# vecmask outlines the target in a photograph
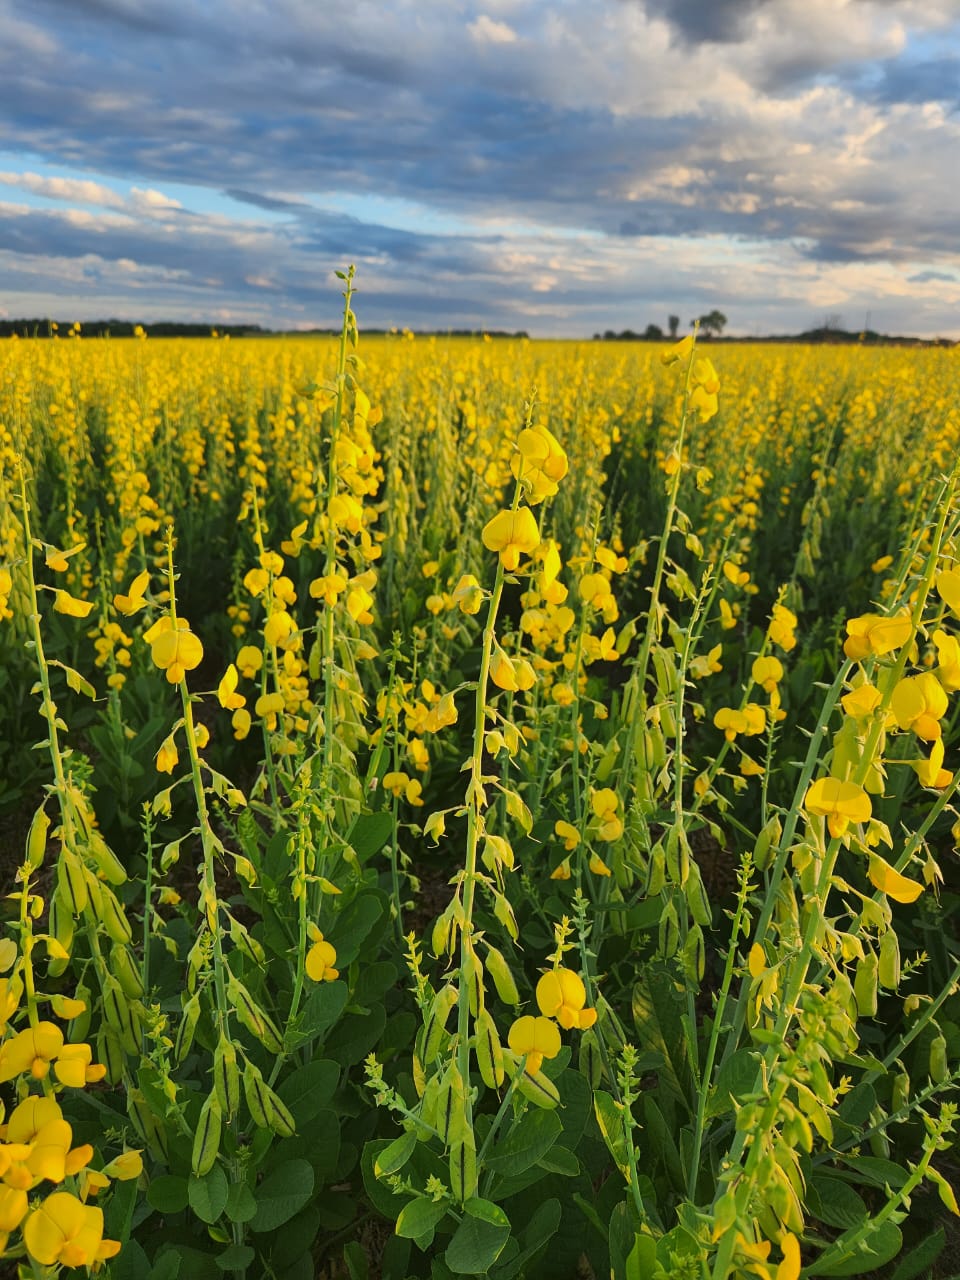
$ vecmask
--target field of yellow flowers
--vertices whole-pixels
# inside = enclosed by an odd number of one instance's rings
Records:
[[[955,773],[960,676],[960,367],[956,352],[696,344],[693,334],[674,347],[357,335],[352,272],[343,273],[343,331],[338,339],[195,340],[9,340],[0,345],[0,825],[5,893],[0,951],[0,1250],[12,1274],[39,1280],[71,1270],[124,1280],[515,1277],[681,1280],[954,1274],[958,1176],[953,1093],[960,1078],[960,887]]]

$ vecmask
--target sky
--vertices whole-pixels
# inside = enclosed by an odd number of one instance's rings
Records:
[[[0,316],[198,320],[297,328],[334,325],[340,301],[334,270],[355,262],[359,327],[524,329],[537,336],[581,336],[679,319],[682,333],[694,317],[719,308],[735,335],[795,332],[821,324],[960,339],[960,0],[244,0],[0,0]]]

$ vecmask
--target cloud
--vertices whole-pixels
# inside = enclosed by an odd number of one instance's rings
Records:
[[[518,38],[517,33],[506,23],[492,19],[486,14],[480,14],[475,21],[467,24],[467,29],[472,39],[478,44],[488,44],[501,45],[515,43]]]
[[[27,24],[0,2],[0,75],[0,147],[7,148],[0,183],[76,209],[4,211],[15,254],[134,263],[143,271],[186,271],[185,307],[218,286],[240,307],[265,308],[294,320],[325,297],[328,269],[354,255],[363,263],[371,298],[403,324],[402,307],[492,316],[497,306],[556,330],[586,330],[597,305],[583,271],[601,272],[612,309],[630,307],[618,277],[651,305],[670,305],[664,254],[691,301],[709,291],[734,320],[737,298],[752,317],[768,306],[807,307],[807,285],[843,267],[849,290],[884,263],[892,274],[870,277],[906,314],[916,291],[916,323],[941,324],[925,291],[958,266],[951,192],[945,182],[958,150],[955,0],[579,0],[575,6],[536,0],[361,0],[338,11],[337,23],[309,0],[170,0],[161,7],[136,0],[33,0]],[[710,253],[739,263],[765,260],[763,300]],[[110,280],[140,278],[113,265]],[[504,303],[504,279],[517,291]]]

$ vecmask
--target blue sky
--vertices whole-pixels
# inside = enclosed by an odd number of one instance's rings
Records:
[[[960,338],[960,257],[955,176],[960,168],[960,0],[356,0],[0,0],[0,315],[74,318],[189,319],[296,327],[331,324],[339,302],[333,270],[356,261],[360,326],[485,327],[574,336],[692,317],[719,306],[735,334],[795,331],[833,318],[847,326]]]

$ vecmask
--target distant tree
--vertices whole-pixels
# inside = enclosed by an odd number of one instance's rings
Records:
[[[677,315],[670,315],[668,318],[668,323],[669,335],[672,340],[675,340],[677,336],[680,319]]]
[[[647,326],[643,335],[644,339],[651,341],[662,341],[664,337],[663,331],[660,326],[650,323]]]
[[[704,334],[704,336],[709,337],[713,335],[720,335],[727,322],[727,318],[723,313],[716,309],[699,317],[699,323],[700,329]]]

